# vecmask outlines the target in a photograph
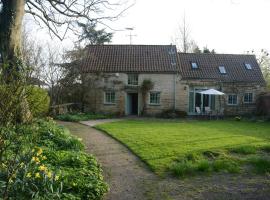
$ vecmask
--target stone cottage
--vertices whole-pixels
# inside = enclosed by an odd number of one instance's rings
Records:
[[[141,115],[143,110],[145,114],[151,115],[155,115],[167,110],[176,110],[185,111],[190,115],[204,114],[206,106],[213,112],[221,111],[228,115],[250,114],[254,112],[256,106],[255,102],[258,95],[265,90],[265,83],[259,66],[254,55],[212,54],[177,53],[175,45],[92,45],[88,47],[88,52],[86,57],[82,63],[82,78],[85,89],[85,101],[88,111],[92,111],[106,113],[116,113],[124,115]],[[224,92],[224,96],[203,95],[198,92],[212,88]],[[154,86],[147,93],[145,99],[141,88],[142,84],[146,80],[150,80]]]

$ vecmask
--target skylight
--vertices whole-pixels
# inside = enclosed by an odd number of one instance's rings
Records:
[[[195,62],[191,62],[192,69],[197,69],[198,68],[198,64]]]
[[[221,74],[226,74],[226,70],[224,66],[219,66],[219,70]]]
[[[244,63],[246,68],[246,69],[251,70],[252,68],[251,64],[248,63]]]

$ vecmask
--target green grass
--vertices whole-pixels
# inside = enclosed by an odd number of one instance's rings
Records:
[[[161,173],[168,169],[172,172],[178,174],[192,174],[195,172],[220,171],[235,172],[240,172],[239,164],[246,162],[243,156],[257,153],[263,150],[267,153],[269,149],[270,139],[270,123],[260,123],[244,121],[232,121],[228,120],[216,121],[181,121],[149,120],[145,121],[139,120],[129,120],[99,125],[96,127],[103,130],[126,145],[155,171]]]
[[[68,114],[64,114],[56,116],[56,119],[63,121],[67,121],[74,122],[84,121],[98,119],[103,119],[112,118],[112,115],[99,114],[87,113],[72,113]]]

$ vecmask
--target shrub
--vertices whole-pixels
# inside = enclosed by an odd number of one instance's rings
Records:
[[[233,119],[235,119],[235,121],[241,121],[243,119],[239,116],[237,116]]]
[[[4,127],[0,128],[0,158],[4,165],[0,165],[0,193],[3,197],[13,199],[101,199],[104,194],[107,190],[107,185],[103,180],[101,168],[94,157],[83,152],[83,146],[79,140],[75,137],[70,135],[66,129],[58,126],[52,121],[37,120],[33,123],[28,125],[19,125],[15,127]],[[1,140],[8,144],[8,149],[3,151]],[[8,187],[7,193],[4,191]]]
[[[111,115],[98,114],[88,113],[71,113],[69,114],[64,114],[56,116],[56,119],[63,121],[67,121],[74,122],[90,120],[95,119],[105,119],[110,118],[113,116]]]
[[[51,121],[47,122],[43,121],[38,121],[39,124],[38,129],[39,139],[36,143],[41,146],[45,146],[51,149],[60,150],[73,150],[77,151],[81,150],[85,147],[84,146],[79,140],[72,136],[70,134],[68,130],[62,127],[58,126],[53,122]]]
[[[185,118],[187,115],[188,114],[184,111],[182,111],[170,109],[168,110],[163,111],[161,114],[160,113],[158,117],[170,119],[179,118]]]
[[[28,86],[26,89],[26,95],[30,110],[34,118],[35,117],[40,117],[44,116],[48,113],[49,109],[50,99],[47,91],[41,88],[34,86]]]

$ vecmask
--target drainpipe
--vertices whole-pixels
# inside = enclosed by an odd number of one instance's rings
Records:
[[[173,79],[173,85],[174,99],[174,111],[176,111],[176,74],[174,74]]]

